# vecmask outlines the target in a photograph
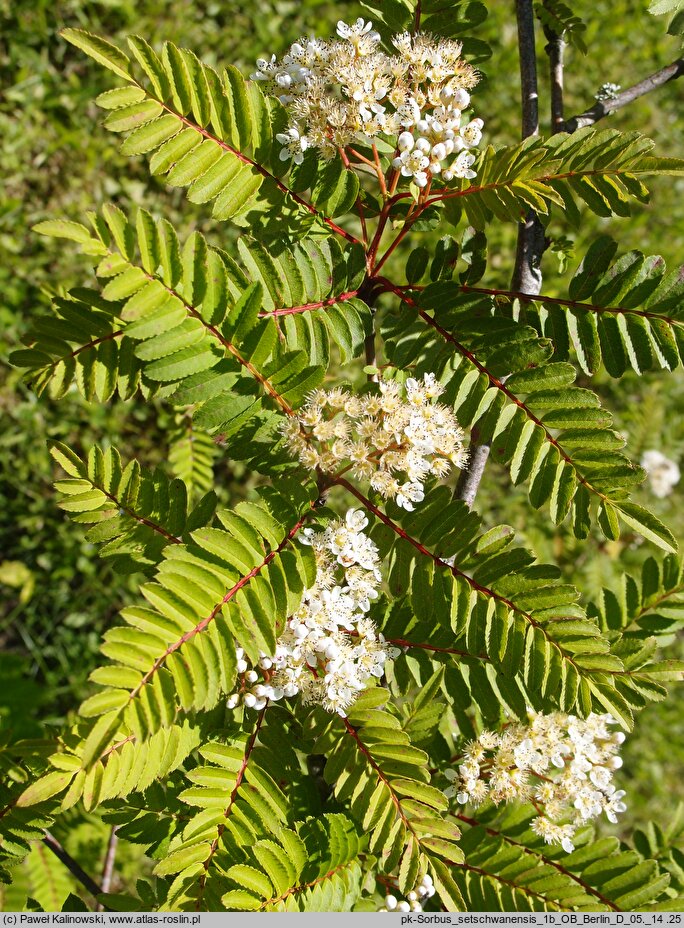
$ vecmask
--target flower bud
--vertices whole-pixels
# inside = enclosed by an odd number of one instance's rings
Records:
[[[470,95],[465,89],[457,89],[452,98],[453,105],[461,109],[465,109],[470,104]]]
[[[411,132],[405,131],[399,135],[397,142],[397,146],[400,151],[412,151],[414,144],[414,138]]]

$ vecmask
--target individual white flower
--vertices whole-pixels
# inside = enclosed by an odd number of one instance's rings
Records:
[[[460,178],[471,179],[476,176],[476,172],[471,170],[471,166],[476,160],[474,156],[466,151],[462,151],[447,170],[443,174],[444,179],[448,181],[456,177]]]
[[[440,142],[434,145],[431,150],[431,160],[437,161],[438,163],[445,159],[447,155],[447,148],[445,144]]]
[[[644,452],[641,461],[641,466],[646,470],[651,490],[656,497],[663,498],[669,496],[674,486],[679,482],[681,475],[680,469],[676,462],[668,458],[660,450],[652,449]]]
[[[372,21],[363,21],[363,18],[358,18],[354,24],[346,24],[343,20],[338,21],[336,32],[342,38],[352,40],[358,37],[372,35],[378,40],[380,37],[378,33],[372,31]]]
[[[276,140],[285,146],[280,153],[280,159],[284,161],[294,157],[295,164],[301,164],[309,144],[307,137],[301,135],[297,127],[289,127],[285,133],[276,133]]]
[[[570,854],[575,850],[575,846],[573,842],[569,836],[564,836],[560,835],[560,843],[562,848],[566,853]]]
[[[402,176],[415,178],[421,174],[425,174],[425,170],[430,164],[429,158],[419,149],[413,150],[405,150],[392,162],[395,169],[399,170]]]
[[[472,120],[464,127],[460,129],[460,135],[468,148],[476,147],[480,143],[482,136],[483,121],[478,118]]]
[[[424,491],[422,485],[418,483],[406,483],[401,486],[396,498],[397,505],[409,511],[414,511],[414,503],[422,502],[424,498]]]
[[[625,790],[617,790],[611,794],[609,801],[605,804],[604,809],[606,816],[611,823],[616,824],[618,820],[617,816],[627,810],[627,807],[625,803],[621,801],[625,794]]]
[[[470,95],[464,88],[458,88],[453,93],[451,100],[452,105],[460,110],[466,109],[470,103]]]
[[[345,518],[345,523],[349,530],[359,534],[368,524],[368,518],[362,510],[349,509]]]
[[[397,107],[397,113],[399,117],[401,125],[407,129],[417,124],[421,119],[421,111],[414,97],[410,97]]]

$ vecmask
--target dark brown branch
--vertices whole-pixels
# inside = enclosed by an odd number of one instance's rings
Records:
[[[96,897],[104,891],[81,867],[68,853],[51,833],[46,830],[43,842],[52,852],[67,868],[70,872],[87,890],[91,894]]]
[[[438,646],[425,642],[417,642],[402,638],[385,638],[387,642],[401,648],[414,649],[420,649],[439,654],[449,654],[481,661],[490,663],[492,659],[486,655],[473,653],[465,650]]]
[[[569,133],[593,124],[625,106],[649,92],[663,85],[684,75],[684,58],[680,58],[650,75],[636,84],[617,94],[611,99],[597,102],[590,108],[568,120],[564,126],[564,131]]]
[[[516,0],[516,11],[518,31],[522,111],[522,139],[539,135],[539,119],[537,65],[535,43],[535,23],[533,7],[533,0]],[[540,292],[541,283],[540,261],[544,250],[544,230],[536,214],[531,210],[519,228],[512,288],[531,294]]]
[[[545,49],[549,59],[550,88],[551,92],[551,123],[552,133],[563,132],[565,127],[564,118],[564,101],[563,97],[564,85],[564,52],[566,43],[562,33],[557,33],[548,27],[544,27],[544,31],[547,42]]]
[[[118,842],[117,832],[118,826],[111,827],[102,872],[102,893],[109,893],[111,886]],[[104,907],[103,903],[98,903],[97,907],[98,911],[103,911]]]
[[[494,296],[501,296],[513,300],[529,303],[533,302],[550,303],[599,315],[603,314],[635,316],[646,319],[658,320],[671,326],[680,327],[684,326],[684,321],[668,315],[635,307],[613,306],[604,306],[584,301],[568,299],[541,293],[535,294],[530,294],[519,291],[496,288],[474,287],[466,285],[461,285],[460,290],[465,293],[479,293]],[[407,290],[413,288],[407,286]]]
[[[522,139],[539,134],[539,124],[538,90],[533,0],[516,0],[522,108]],[[539,293],[542,282],[540,264],[545,242],[544,229],[536,214],[530,210],[524,222],[519,225],[512,285],[514,289],[530,293]],[[489,457],[490,447],[487,443],[479,444],[475,435],[471,435],[470,459],[461,474],[455,495],[472,507]]]
[[[516,9],[521,86],[522,112],[522,139],[539,134],[538,95],[536,54],[535,43],[535,26],[533,6],[532,0],[516,0]]]
[[[545,248],[545,230],[536,213],[531,210],[527,215],[525,221],[519,225],[515,265],[511,285],[512,289],[531,296],[540,294],[542,283],[541,259]]]
[[[490,444],[478,444],[476,430],[472,428],[468,462],[461,472],[456,489],[456,498],[465,502],[468,507],[472,508],[484,471],[490,452]]]

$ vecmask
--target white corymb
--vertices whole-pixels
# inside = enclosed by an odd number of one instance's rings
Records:
[[[405,900],[400,900],[392,893],[388,893],[384,899],[384,905],[377,910],[383,912],[396,911],[407,912],[412,911],[419,912],[423,911],[423,904],[436,893],[432,878],[429,874],[423,874],[416,883],[414,889],[407,892]]]
[[[651,490],[656,497],[664,498],[670,495],[674,486],[679,482],[681,475],[680,469],[676,462],[670,459],[659,450],[653,449],[645,451],[641,460],[641,466],[646,470]]]
[[[290,121],[287,130],[276,137],[283,146],[280,158],[301,163],[308,147],[318,149],[326,159],[334,157],[338,150],[354,142],[366,142],[381,137],[394,141],[396,151],[395,169],[418,186],[423,188],[437,174],[445,181],[476,176],[470,166],[475,160],[452,162],[450,157],[480,144],[483,123],[482,119],[463,120],[463,113],[470,105],[470,91],[478,81],[477,71],[460,58],[461,46],[458,42],[422,34],[403,33],[394,37],[395,54],[388,54],[380,48],[380,35],[361,17],[354,24],[337,23],[337,37],[329,41],[302,37],[282,58],[258,59],[253,78],[286,107]]]
[[[240,690],[229,697],[228,708],[234,708],[242,701],[247,708],[262,709],[269,702],[301,694],[305,702],[321,704],[329,711],[345,716],[346,711],[372,678],[381,678],[385,662],[399,653],[397,649],[389,646],[366,613],[377,596],[381,579],[377,548],[363,531],[368,523],[364,513],[350,509],[344,519],[332,523],[322,530],[303,529],[301,543],[312,546],[316,558],[317,570],[315,584],[304,592],[299,608],[290,618],[276,645],[275,655],[261,655],[257,669],[250,669],[242,649],[238,649],[238,670],[241,676]]]
[[[386,499],[394,499],[399,506],[410,511],[424,499],[424,482],[431,476],[441,478],[447,475],[452,466],[463,467],[467,458],[463,442],[464,434],[450,408],[436,401],[444,390],[432,372],[420,379],[409,378],[404,385],[394,381],[380,383],[379,392],[355,396],[339,388],[328,391],[316,390],[296,415],[285,420],[281,428],[287,444],[305,466],[328,474],[346,470],[359,480],[366,481]]]
[[[625,809],[624,791],[617,790],[613,782],[613,772],[623,764],[618,754],[625,734],[609,730],[616,722],[611,716],[591,713],[585,720],[557,712],[547,715],[531,713],[529,724],[511,723],[500,733],[486,731],[467,745],[457,769],[449,768],[443,772],[450,783],[444,791],[447,796],[455,796],[458,803],[478,805],[488,799],[496,804],[512,801],[533,802],[540,814],[530,823],[533,830],[548,843],[560,844],[568,854],[574,850],[573,837],[577,828],[604,813],[613,824]]]

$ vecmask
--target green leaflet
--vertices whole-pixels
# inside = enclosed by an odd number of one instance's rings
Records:
[[[622,440],[611,430],[612,418],[591,391],[573,386],[576,373],[567,362],[549,361],[551,343],[529,326],[498,314],[496,301],[486,291],[441,281],[424,288],[416,305],[425,315],[407,327],[403,311],[387,317],[383,331],[389,355],[399,368],[420,360],[420,370],[441,371],[448,390],[446,394],[462,427],[475,429],[479,440],[491,444],[493,457],[508,466],[514,483],[528,483],[530,502],[536,509],[548,504],[556,525],[571,517],[576,534],[583,538],[586,520],[577,518],[584,510],[586,492],[598,502],[606,501],[619,516],[623,499],[641,482],[644,473],[621,453]],[[630,515],[630,503],[623,512],[623,522],[666,550],[672,550],[673,540],[656,519],[651,526]],[[611,331],[611,357],[616,359],[622,350],[617,324]],[[616,531],[602,516],[599,523],[609,536]],[[426,329],[424,321],[432,319],[435,323]]]
[[[527,318],[557,342],[557,357],[565,360],[573,350],[584,373],[593,374],[603,365],[612,377],[621,377],[628,368],[640,373],[659,369],[674,370],[681,362],[682,323],[680,319],[684,291],[678,272],[669,273],[658,256],[647,257],[639,252],[630,252],[613,262],[618,245],[607,236],[600,236],[589,248],[568,288],[569,299],[545,295],[532,299],[536,311]]]
[[[457,224],[462,209],[469,223],[479,230],[494,219],[517,222],[521,212],[530,209],[545,215],[556,205],[569,215],[577,214],[576,197],[600,216],[630,215],[630,199],[645,200],[648,193],[640,178],[667,172],[679,174],[683,163],[675,159],[659,159],[648,157],[654,142],[636,132],[626,133],[608,129],[582,128],[569,135],[559,133],[547,139],[531,138],[511,147],[495,150],[490,146],[482,154],[477,167],[477,182],[471,187],[464,181],[461,191],[446,198],[448,218]]]
[[[677,549],[677,542],[673,535],[659,519],[643,507],[627,501],[618,504],[617,508],[623,521],[646,538],[670,553],[675,553]]]
[[[508,911],[551,910],[567,911],[572,908],[585,908],[595,911],[611,911],[647,899],[658,898],[667,888],[671,877],[652,859],[648,860],[623,846],[614,838],[597,839],[592,829],[587,829],[578,848],[568,856],[545,845],[529,826],[534,813],[529,811],[484,809],[478,816],[479,821],[465,828],[462,840],[467,862],[463,870],[454,870],[454,876],[463,893],[467,911],[480,906],[484,899],[490,905],[502,906]]]
[[[630,666],[637,668],[642,660],[651,656],[653,650],[647,636],[669,633],[679,628],[681,621],[683,583],[682,578],[682,569],[679,559],[673,555],[668,555],[660,562],[651,557],[645,561],[638,578],[626,573],[623,577],[621,587],[617,592],[604,588],[600,601],[591,604],[591,612],[596,615],[601,626],[607,632],[621,632],[626,640],[632,639],[640,645],[636,651],[632,650],[629,658]]]
[[[124,466],[116,449],[108,448],[105,452],[96,445],[90,450],[87,461],[79,458],[64,445],[55,442],[50,448],[53,458],[71,476],[55,484],[62,498],[59,506],[72,514],[77,521],[91,526],[85,535],[88,541],[101,544],[101,556],[115,558],[115,567],[120,570],[130,570],[132,564],[149,569],[161,560],[164,547],[169,544],[179,544],[183,534],[211,521],[216,503],[214,491],[208,490],[194,508],[189,505],[188,490],[189,480],[169,479],[161,469],[151,472],[142,469],[136,460]],[[178,463],[178,454],[172,453],[172,463]]]
[[[262,510],[259,521],[268,525],[267,537],[279,539],[275,546],[238,515],[224,520],[225,529],[206,528],[194,531],[183,545],[178,539],[163,550],[154,581],[141,588],[148,605],[130,607],[122,612],[126,624],[109,629],[102,650],[112,663],[93,677],[104,688],[84,703],[83,715],[97,719],[84,742],[72,750],[81,760],[83,776],[69,798],[70,805],[77,800],[93,775],[98,777],[89,805],[97,805],[107,780],[112,743],[133,754],[131,779],[116,788],[130,790],[141,775],[144,747],[175,728],[179,711],[213,708],[222,693],[231,692],[235,679],[235,640],[257,661],[256,643],[269,653],[273,651],[275,624],[284,622],[299,602],[304,585],[311,583],[311,548],[298,548],[296,560],[287,552],[315,493],[315,489],[292,486],[290,499],[265,490],[258,507]],[[85,465],[67,451],[58,448],[59,457],[72,471],[85,472]],[[112,460],[96,454],[91,459],[107,471]],[[233,599],[241,605],[239,611],[232,611]],[[279,592],[271,592],[271,575]],[[283,557],[288,557],[286,570],[280,567]],[[290,500],[299,500],[299,512]]]
[[[100,64],[126,80],[130,79],[130,61],[127,56],[109,42],[82,30],[66,29],[61,33],[65,39],[78,47]]]
[[[14,360],[30,369],[37,387],[60,396],[74,378],[86,398],[108,399],[116,389],[126,397],[139,386],[155,389],[157,384],[173,383],[180,387],[192,386],[192,403],[211,401],[210,411],[197,410],[195,420],[212,428],[225,426],[237,416],[224,408],[233,398],[218,399],[228,385],[215,389],[223,380],[214,373],[225,356],[245,375],[244,386],[252,380],[251,392],[264,392],[286,410],[301,404],[308,392],[320,382],[321,368],[329,363],[331,342],[336,343],[345,359],[360,354],[370,323],[370,309],[354,295],[360,271],[356,249],[344,253],[336,242],[305,242],[272,257],[262,245],[242,239],[240,245],[243,268],[223,253],[209,248],[198,233],[189,238],[182,252],[175,234],[166,221],[156,222],[142,210],[132,226],[118,210],[108,210],[105,216],[110,229],[97,222],[89,238],[79,225],[54,223],[41,228],[47,234],[75,238],[86,251],[105,255],[97,274],[107,280],[101,296],[80,291],[69,300],[56,301],[55,308],[62,318],[43,322],[27,337],[32,349],[15,354]],[[233,428],[242,425],[261,408],[243,404]],[[84,329],[91,341],[83,342]]]
[[[158,875],[177,874],[170,897],[175,907],[215,906],[219,900],[227,909],[260,909],[270,911],[315,908],[318,897],[343,890],[343,898],[357,899],[360,891],[358,857],[363,844],[350,820],[342,814],[328,814],[288,827],[289,802],[272,777],[274,763],[286,775],[297,762],[291,746],[279,751],[277,757],[271,753],[269,711],[220,733],[199,748],[203,763],[191,770],[178,800],[185,806],[187,823],[175,835],[166,854],[155,869]],[[201,882],[194,879],[197,862],[202,862],[205,877]]]
[[[352,815],[367,833],[369,850],[377,857],[381,872],[389,872],[400,863],[400,885],[406,892],[416,881],[420,859],[431,861],[434,854],[460,861],[461,853],[454,841],[436,837],[434,832],[447,831],[440,814],[449,806],[441,791],[426,783],[426,755],[408,743],[401,730],[394,727],[394,718],[384,710],[367,708],[374,700],[364,700],[365,693],[350,710],[349,721],[334,721],[318,732],[317,749],[325,749],[328,755],[324,775],[334,788],[337,799],[342,802],[349,801]],[[457,839],[459,831],[451,829],[450,836]],[[440,898],[449,905],[446,893]],[[419,824],[414,827],[412,821],[418,818]],[[429,824],[430,819],[436,820],[436,826]]]
[[[420,680],[426,686],[439,661],[459,675],[462,663],[468,667],[469,680],[451,676],[445,686],[450,696],[456,697],[453,687],[466,684],[480,704],[481,711],[493,726],[499,721],[500,699],[524,719],[527,704],[544,713],[558,707],[565,711],[605,711],[605,698],[614,698],[623,709],[618,714],[630,721],[631,708],[640,706],[642,698],[660,699],[661,691],[656,668],[648,663],[652,655],[648,649],[639,655],[626,646],[609,644],[606,621],[601,635],[594,606],[588,614],[577,601],[578,593],[571,585],[559,582],[556,567],[536,564],[529,553],[512,545],[513,533],[505,527],[481,537],[478,517],[452,496],[447,487],[438,487],[426,496],[421,507],[401,520],[401,530],[418,544],[435,551],[435,560],[429,561],[404,537],[388,533],[377,538],[388,567],[388,583],[396,601],[387,610],[382,632],[388,640],[419,658],[429,656],[433,663],[423,662]],[[395,683],[403,693],[411,691],[412,679],[398,676],[394,666]],[[668,560],[668,580],[677,589],[679,574]],[[580,685],[582,680],[596,683],[593,695]],[[454,556],[454,570],[442,560]]]
[[[285,125],[284,109],[272,99],[266,99],[256,84],[246,81],[235,67],[229,66],[221,75],[198,60],[194,54],[167,42],[160,57],[145,41],[135,36],[128,39],[135,62],[110,43],[80,30],[68,29],[62,35],[99,63],[131,83],[131,87],[101,95],[97,102],[109,112],[104,126],[113,131],[130,133],[121,146],[125,155],[150,154],[152,173],[166,174],[169,185],[188,187],[188,198],[195,203],[213,202],[212,216],[219,221],[233,219],[244,225],[263,228],[265,222],[281,222],[285,212],[295,235],[315,222],[332,224],[330,218],[348,213],[355,203],[359,188],[358,178],[337,159],[320,170],[314,169],[304,186],[295,171],[292,189],[275,175],[282,168],[273,151],[275,134]],[[294,192],[310,190],[310,201]],[[139,66],[144,77],[133,76]]]

